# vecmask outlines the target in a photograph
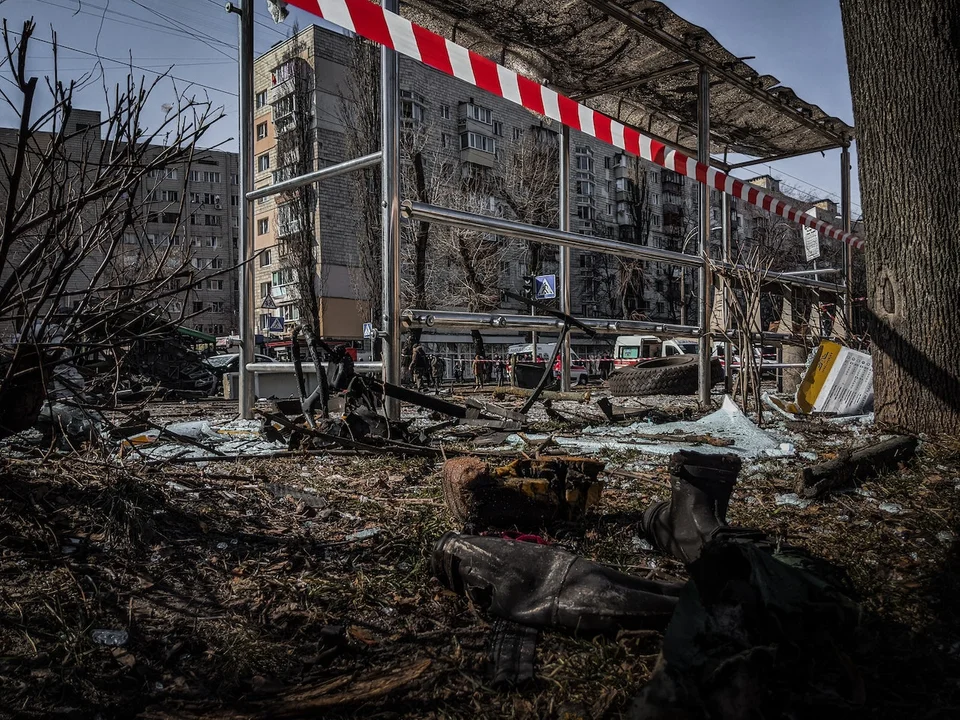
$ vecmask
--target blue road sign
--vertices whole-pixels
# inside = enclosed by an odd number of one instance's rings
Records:
[[[556,299],[556,277],[554,274],[546,275],[536,276],[535,281],[535,297],[539,300]]]
[[[363,323],[363,338],[372,338],[373,334],[373,323]]]
[[[268,323],[267,328],[268,332],[284,332],[284,321],[283,317],[273,316],[268,316]]]

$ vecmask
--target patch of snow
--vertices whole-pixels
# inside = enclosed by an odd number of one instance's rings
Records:
[[[796,493],[787,493],[783,494],[779,494],[775,496],[775,504],[778,506],[793,506],[801,508],[809,507],[813,502],[809,500],[800,498]]]

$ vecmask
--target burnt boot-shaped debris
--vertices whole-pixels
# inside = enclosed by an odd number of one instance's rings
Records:
[[[687,564],[691,563],[699,557],[702,547],[726,525],[726,514],[730,496],[741,467],[741,460],[733,454],[705,454],[688,451],[681,451],[671,456],[670,465],[672,495],[670,500],[652,505],[644,514],[642,524],[647,540],[660,550]]]
[[[444,535],[436,544],[433,554],[433,570],[438,579],[456,592],[464,594],[479,607],[494,616],[533,627],[566,629],[571,631],[597,634],[626,629],[662,629],[673,613],[681,585],[640,579],[587,560],[555,547],[492,537],[460,535],[452,532]]]

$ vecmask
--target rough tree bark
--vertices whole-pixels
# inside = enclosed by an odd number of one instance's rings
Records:
[[[960,323],[956,317],[960,302],[960,245],[956,233],[960,222],[960,197],[955,190],[960,171],[960,145],[956,142],[960,108],[960,3],[937,0],[919,0],[906,7],[896,0],[840,0],[850,75],[865,226],[867,230],[867,285],[874,353],[877,422],[913,432],[960,433]]]

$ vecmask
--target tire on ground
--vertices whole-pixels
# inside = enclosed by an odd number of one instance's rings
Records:
[[[698,357],[694,355],[677,355],[640,361],[636,365],[617,369],[608,379],[610,394],[616,397],[652,395],[662,394],[671,395],[694,394],[698,388]],[[723,370],[718,358],[711,358],[711,378],[714,384],[722,380]]]

